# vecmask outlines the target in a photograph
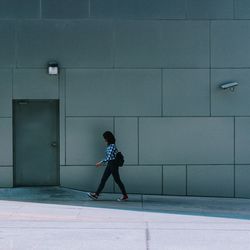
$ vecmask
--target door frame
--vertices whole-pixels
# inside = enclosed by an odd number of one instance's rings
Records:
[[[12,140],[13,144],[13,187],[34,187],[32,186],[20,186],[16,184],[16,137],[15,128],[16,124],[15,115],[15,104],[19,102],[34,102],[38,101],[43,102],[56,102],[57,104],[57,133],[56,137],[58,142],[57,153],[57,155],[56,160],[57,158],[56,171],[57,176],[56,180],[56,184],[52,186],[60,186],[60,100],[58,99],[12,99],[12,132],[13,136]]]

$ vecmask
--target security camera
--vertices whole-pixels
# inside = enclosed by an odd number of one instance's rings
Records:
[[[234,88],[240,83],[234,82],[228,82],[230,83],[221,84],[220,87],[225,90],[227,89],[231,89],[229,90],[234,91]]]

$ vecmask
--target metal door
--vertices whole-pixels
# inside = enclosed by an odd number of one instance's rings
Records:
[[[15,100],[13,103],[14,124],[13,122],[14,142],[14,180],[15,186],[38,186],[59,185],[59,107],[58,101],[52,100],[41,101],[39,100]]]

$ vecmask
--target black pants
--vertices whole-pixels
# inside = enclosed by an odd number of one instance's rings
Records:
[[[123,195],[127,195],[124,184],[122,182],[119,175],[119,168],[115,163],[113,160],[111,161],[109,161],[102,177],[101,182],[96,192],[97,195],[99,195],[104,187],[106,182],[111,174],[112,174],[113,177],[115,181],[118,185]]]

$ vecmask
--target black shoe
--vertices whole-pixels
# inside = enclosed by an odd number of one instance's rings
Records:
[[[87,193],[87,194],[91,199],[96,200],[98,199],[98,195],[97,195],[94,193]]]

